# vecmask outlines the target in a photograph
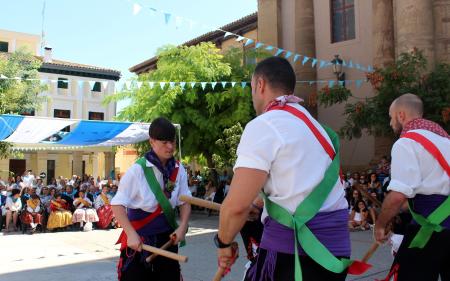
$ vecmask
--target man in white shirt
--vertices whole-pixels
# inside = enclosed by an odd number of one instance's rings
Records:
[[[227,272],[233,262],[233,251],[230,244],[244,224],[248,216],[253,201],[262,190],[266,197],[262,218],[264,229],[257,260],[247,272],[246,280],[293,280],[302,276],[304,280],[346,280],[348,259],[350,255],[350,240],[347,226],[348,214],[343,185],[339,178],[339,146],[336,134],[322,127],[298,102],[302,100],[293,95],[296,82],[296,77],[291,65],[287,60],[277,57],[272,57],[259,62],[251,80],[253,106],[258,116],[247,124],[239,144],[233,178],[229,192],[221,207],[219,232],[215,237],[215,243],[218,248],[219,270]],[[321,249],[328,258],[322,259],[317,257],[311,247],[315,247],[320,244],[324,245]],[[301,270],[294,262],[299,252]],[[307,239],[303,232],[313,233]],[[301,247],[297,250],[297,238]],[[306,208],[304,203],[311,206]]]
[[[189,204],[179,201],[179,195],[189,195],[187,174],[184,168],[173,156],[176,146],[176,134],[175,127],[166,118],[156,118],[151,124],[149,131],[151,150],[130,167],[121,179],[117,193],[111,201],[111,205],[115,216],[124,231],[118,241],[121,245],[121,254],[118,267],[118,275],[120,281],[139,280],[179,281],[181,275],[179,262],[163,257],[158,257],[149,264],[146,260],[150,253],[141,251],[143,243],[159,248],[171,239],[174,245],[166,249],[173,252],[178,252],[178,243],[183,242],[188,225],[191,208]],[[180,225],[176,223],[174,210],[178,205],[180,212]]]
[[[450,169],[449,165],[450,153],[450,138],[447,132],[436,123],[422,118],[423,112],[423,104],[418,96],[411,94],[405,94],[394,100],[389,110],[391,120],[390,124],[395,133],[400,133],[400,139],[396,141],[392,149],[391,178],[388,188],[389,192],[384,201],[381,212],[375,226],[375,238],[380,244],[387,240],[386,226],[400,210],[401,206],[407,201],[413,218],[413,222],[408,227],[395,259],[389,275],[397,275],[396,280],[438,280],[440,274],[442,280],[450,280],[450,201],[449,197],[450,189]]]

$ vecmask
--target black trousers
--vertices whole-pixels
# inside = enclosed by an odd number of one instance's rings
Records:
[[[347,274],[347,270],[337,274],[327,270],[313,260],[308,256],[300,256],[300,261],[303,281],[345,281]],[[294,281],[295,277],[295,257],[293,254],[277,253],[274,275],[273,280],[269,281]],[[251,280],[259,281],[261,277],[260,275],[264,266],[265,258],[267,256],[267,252],[265,249],[259,248],[259,252],[257,262],[251,266],[256,266],[256,278],[251,278],[247,275],[244,281],[253,281]]]
[[[178,281],[182,280],[181,277],[180,266],[178,262],[161,256],[156,257],[151,263],[147,263],[145,259],[150,253],[144,251],[142,252],[136,252],[128,248],[121,252],[118,268],[118,276],[119,281]],[[169,240],[169,237],[172,232],[162,234],[154,235],[150,237],[146,237],[146,242],[152,246],[160,248],[163,245]],[[176,253],[178,252],[178,246],[174,245],[166,250]],[[148,240],[152,241],[151,244]]]
[[[442,281],[450,281],[450,229],[445,229],[441,232],[434,232],[428,242],[423,249],[415,248],[408,248],[411,242],[420,228],[418,225],[408,225],[404,238],[397,254],[394,260],[392,268],[396,266],[398,267],[398,281],[433,281],[438,280],[439,274]]]

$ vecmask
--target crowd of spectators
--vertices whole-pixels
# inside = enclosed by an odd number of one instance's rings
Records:
[[[103,229],[117,227],[110,205],[110,201],[117,191],[118,184],[120,179],[101,179],[86,175],[80,176],[74,175],[69,180],[63,177],[53,178],[46,184],[44,184],[45,179],[35,175],[32,171],[28,170],[23,175],[9,178],[4,180],[0,178],[0,229],[6,233],[19,230],[32,233],[36,231],[91,230],[95,227]]]

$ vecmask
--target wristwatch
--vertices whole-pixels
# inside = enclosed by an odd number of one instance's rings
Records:
[[[230,244],[226,244],[221,241],[218,236],[218,235],[217,233],[214,237],[214,242],[217,248],[227,248],[231,246],[231,242]]]

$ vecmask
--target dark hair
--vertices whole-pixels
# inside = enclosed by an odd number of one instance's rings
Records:
[[[296,76],[294,71],[290,63],[286,59],[279,57],[270,57],[265,59],[258,63],[255,69],[254,74],[255,77],[261,77],[266,80],[270,87],[281,92],[285,94],[293,94],[295,89],[296,81]]]
[[[13,197],[13,196],[21,193],[22,192],[18,189],[12,189],[11,193],[11,197]]]
[[[163,117],[160,117],[153,120],[149,128],[149,134],[150,138],[162,141],[173,141],[175,140],[176,132],[175,127],[170,121]]]
[[[367,209],[367,205],[364,200],[357,200],[354,205],[353,207],[355,211],[356,212],[360,213],[362,211],[366,211]],[[365,206],[364,209],[361,210],[358,205],[359,205],[359,204],[361,201],[364,205]]]

